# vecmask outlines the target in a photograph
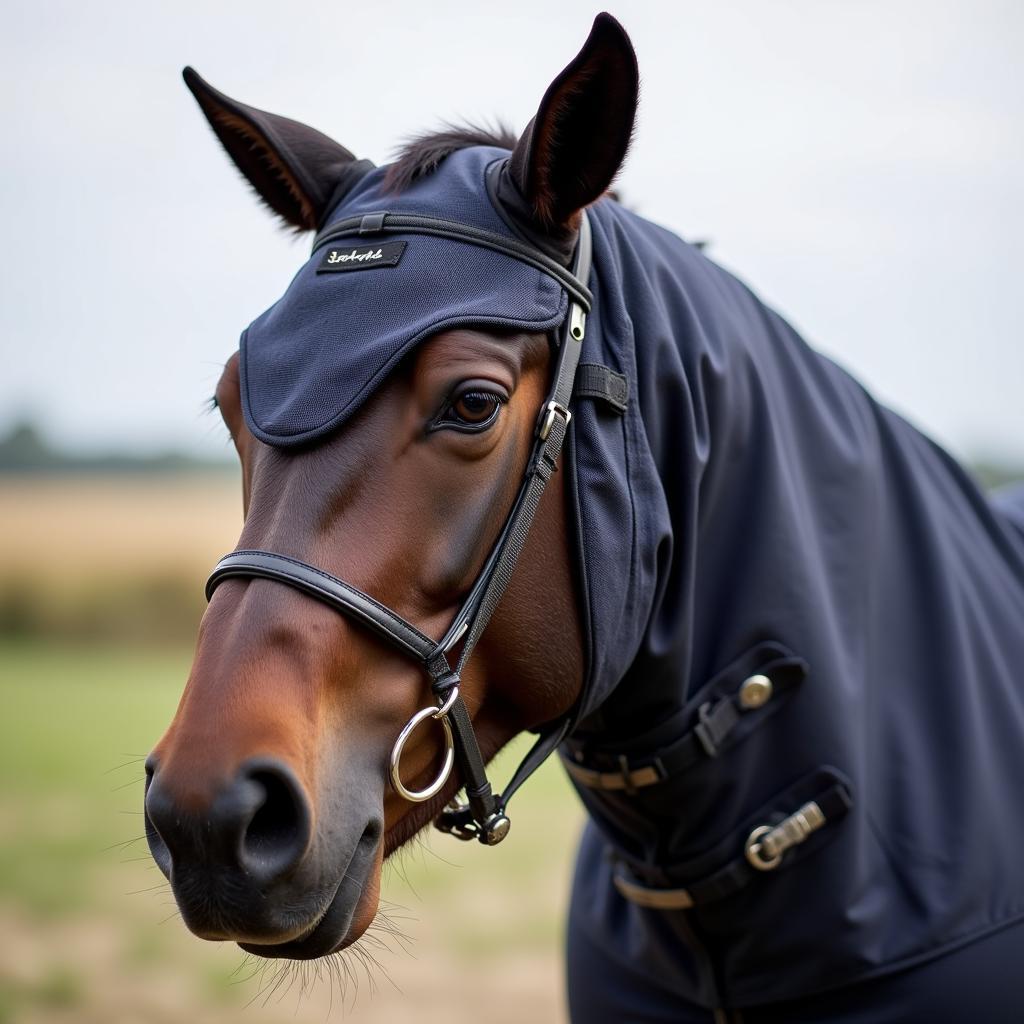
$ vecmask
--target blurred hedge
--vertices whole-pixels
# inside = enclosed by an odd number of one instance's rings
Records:
[[[193,641],[205,604],[201,579],[190,575],[159,573],[129,579],[103,578],[56,593],[49,580],[21,575],[0,579],[0,639],[51,639],[55,640],[178,645]]]
[[[218,557],[235,545],[241,522],[241,500],[237,470],[216,473],[0,474],[0,638],[114,642],[118,644],[192,644],[205,604],[203,585],[207,573]],[[1024,473],[1003,466],[977,465],[974,471],[984,486],[999,486],[1024,478]]]
[[[192,644],[205,604],[203,586],[207,572],[221,554],[235,546],[241,522],[241,501],[237,472],[192,474],[0,476],[0,638],[73,641],[93,640],[123,644]]]

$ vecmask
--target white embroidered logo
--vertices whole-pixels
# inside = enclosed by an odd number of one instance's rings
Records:
[[[324,252],[323,258],[317,268],[317,273],[333,273],[357,271],[397,266],[405,250],[407,243],[402,240],[383,243],[357,244],[348,249],[334,249]]]
[[[333,249],[325,261],[326,264],[335,264],[353,262],[371,262],[377,260],[383,259],[383,250],[379,248],[375,251],[360,252],[356,249],[353,249],[349,252],[343,253]]]

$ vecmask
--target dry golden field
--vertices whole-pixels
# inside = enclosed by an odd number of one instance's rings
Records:
[[[0,566],[4,575],[31,575],[49,587],[95,583],[107,576],[144,578],[165,575],[194,575],[197,580],[219,555],[234,546],[241,524],[240,484],[234,472],[175,475],[151,475],[0,477]]]
[[[203,608],[202,582],[218,556],[234,547],[241,527],[240,486],[234,472],[155,475],[0,477],[0,632],[89,641],[128,643],[189,643]]]

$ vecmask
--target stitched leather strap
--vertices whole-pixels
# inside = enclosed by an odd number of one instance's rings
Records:
[[[403,618],[355,587],[320,569],[294,558],[262,550],[244,549],[226,555],[218,562],[206,583],[206,596],[209,601],[220,582],[233,577],[254,577],[281,581],[320,600],[346,615],[355,619],[414,658],[426,661],[435,649],[436,643]]]

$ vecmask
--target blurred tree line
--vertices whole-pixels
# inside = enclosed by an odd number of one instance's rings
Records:
[[[199,458],[178,452],[171,451],[150,455],[137,455],[120,452],[93,454],[74,454],[58,449],[50,443],[36,425],[26,419],[15,423],[6,436],[0,438],[0,474],[61,473],[160,473],[222,471],[234,464],[232,459],[219,459]]]
[[[150,455],[138,455],[116,452],[97,454],[73,454],[59,449],[49,443],[37,426],[27,419],[16,423],[0,441],[0,474],[65,473],[166,473],[204,471],[221,472],[235,465],[234,456],[222,459],[201,458],[173,451]],[[970,463],[969,467],[983,488],[990,490],[1011,483],[1024,480],[1024,467],[983,460]]]

